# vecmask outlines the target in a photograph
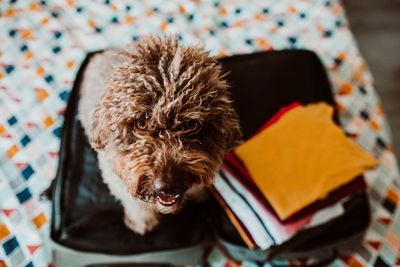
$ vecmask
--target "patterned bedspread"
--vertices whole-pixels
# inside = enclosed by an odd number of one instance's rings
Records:
[[[313,50],[317,53],[325,66],[333,86],[342,124],[354,140],[373,153],[381,163],[379,167],[366,175],[370,188],[373,219],[363,244],[356,248],[357,253],[340,257],[331,266],[387,266],[400,265],[400,213],[397,208],[399,202],[400,184],[398,170],[392,148],[390,134],[381,104],[376,94],[370,72],[359,52],[349,27],[342,4],[337,0],[270,0],[260,1],[196,0],[89,1],[59,0],[0,0],[0,266],[48,266],[51,262],[51,254],[44,245],[44,239],[48,236],[50,205],[39,198],[55,175],[57,166],[60,128],[62,124],[62,116],[75,75],[87,52],[139,40],[150,34],[159,35],[164,32],[178,35],[183,44],[201,44],[220,57],[263,50],[276,50],[292,48]],[[217,248],[210,256],[211,266],[223,266],[230,263]],[[243,265],[253,265],[249,262]]]

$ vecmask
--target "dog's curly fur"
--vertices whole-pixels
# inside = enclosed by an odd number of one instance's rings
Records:
[[[152,38],[118,49],[111,49],[96,55],[91,60],[85,72],[79,106],[81,122],[89,138],[91,146],[97,151],[103,178],[112,192],[121,202],[125,211],[125,222],[133,231],[143,234],[158,224],[158,213],[174,213],[180,209],[187,198],[199,196],[203,188],[209,186],[223,159],[224,154],[239,144],[241,137],[238,117],[229,98],[228,86],[217,60],[201,48],[180,46],[175,38]],[[156,199],[161,194],[180,194],[173,205],[163,205]]]

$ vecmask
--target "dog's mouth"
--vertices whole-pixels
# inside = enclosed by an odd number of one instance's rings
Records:
[[[164,206],[170,206],[174,205],[180,196],[180,194],[176,194],[174,195],[157,195],[156,198],[159,203]]]

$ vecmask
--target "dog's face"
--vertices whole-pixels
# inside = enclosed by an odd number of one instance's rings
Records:
[[[92,123],[89,136],[90,143],[98,151],[103,150],[113,170],[126,184],[132,196],[154,204],[161,213],[173,213],[180,209],[187,197],[186,192],[195,185],[209,186],[225,154],[240,142],[241,134],[237,115],[233,108],[229,99],[228,87],[223,78],[220,67],[215,58],[211,58],[204,50],[197,48],[182,48],[176,41],[169,39],[164,41],[152,38],[120,53],[126,58],[123,63],[115,68],[106,90],[92,117]]]

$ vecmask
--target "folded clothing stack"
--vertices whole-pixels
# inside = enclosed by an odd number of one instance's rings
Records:
[[[299,103],[295,103],[283,108],[264,125],[259,131],[243,144],[225,157],[224,163],[217,175],[214,184],[214,194],[223,207],[235,227],[247,245],[251,248],[267,249],[274,245],[279,245],[288,240],[301,230],[317,226],[328,222],[344,213],[343,204],[350,196],[365,190],[366,185],[362,175],[367,169],[375,167],[378,163],[372,156],[347,138],[341,129],[332,120],[333,108],[324,102],[303,106]]]

